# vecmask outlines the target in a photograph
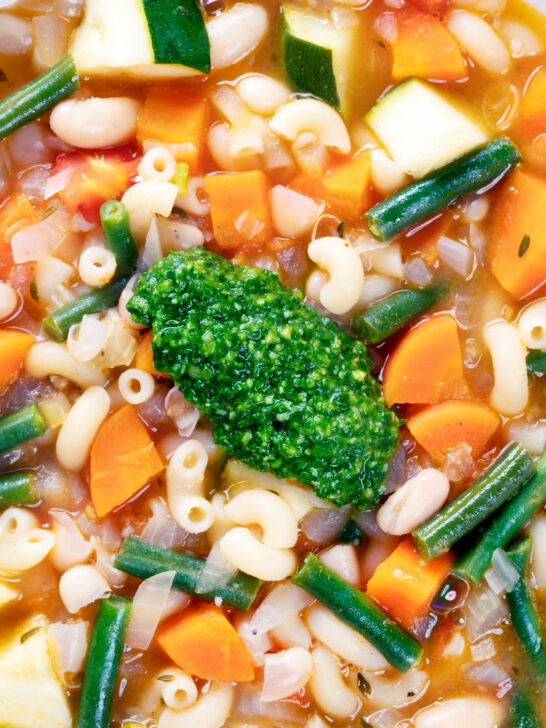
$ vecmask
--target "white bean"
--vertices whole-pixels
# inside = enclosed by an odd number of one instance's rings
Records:
[[[316,303],[320,303],[320,296],[322,289],[328,282],[329,276],[321,270],[314,270],[309,276],[306,282],[305,295],[307,299]]]
[[[174,176],[176,172],[176,161],[174,156],[171,151],[163,147],[154,147],[146,152],[141,161],[138,167],[138,171],[141,177],[145,180],[149,180],[170,181]]]
[[[56,444],[56,455],[61,465],[67,470],[76,471],[81,469],[86,463],[92,443],[101,425],[108,413],[110,406],[110,398],[106,390],[99,386],[92,386],[85,391],[74,404],[68,413],[64,422],[59,432]]]
[[[325,647],[316,647],[312,653],[314,667],[309,683],[310,690],[317,704],[326,714],[335,718],[347,719],[355,713],[359,705],[359,701],[355,693],[345,683],[336,657]]]
[[[451,12],[448,18],[448,26],[459,42],[477,64],[487,71],[497,74],[503,74],[509,70],[511,62],[507,48],[501,39],[489,24],[480,16],[462,9],[458,9]]]
[[[236,87],[237,92],[249,108],[254,112],[265,115],[274,113],[278,107],[289,100],[291,93],[284,84],[266,75],[253,73],[244,76],[237,82]]]
[[[69,612],[73,614],[78,612],[85,606],[108,594],[111,590],[109,584],[105,578],[96,567],[89,565],[79,565],[71,568],[62,575],[59,584],[59,591],[61,599]]]
[[[364,281],[364,273],[358,253],[352,245],[341,238],[335,237],[325,237],[313,241],[308,247],[308,257],[329,273],[329,281],[320,289],[320,302],[326,309],[335,314],[346,313],[356,304],[360,296]]]
[[[280,549],[261,543],[248,528],[237,527],[228,531],[221,539],[219,543],[221,553],[228,562],[243,572],[267,581],[280,581],[290,576],[295,571],[297,564],[295,553],[290,549],[286,548]]]
[[[504,320],[498,320],[489,323],[484,327],[483,334],[484,340],[490,352],[493,366],[494,378],[494,385],[491,395],[491,404],[499,412],[505,415],[516,415],[523,411],[527,405],[529,393],[529,387],[526,363],[526,348],[516,326]]]
[[[269,122],[269,126],[273,132],[282,138],[295,141],[303,134],[311,134],[325,147],[334,149],[342,154],[348,154],[351,149],[351,143],[346,126],[342,118],[334,109],[323,102],[315,99],[304,98],[289,102],[278,110]]]
[[[92,149],[120,145],[134,137],[136,129],[136,121],[139,108],[138,102],[128,97],[96,98],[84,99],[69,99],[56,105],[51,113],[50,124],[52,131],[65,142],[76,147]]]
[[[81,280],[88,285],[94,287],[98,287],[104,285],[110,281],[114,275],[116,270],[116,259],[113,253],[104,247],[96,245],[85,249],[82,253],[79,260],[78,270]]]
[[[546,589],[546,515],[541,515],[533,519],[529,528],[529,532],[531,536],[533,544],[532,561],[532,567],[533,573],[536,583],[538,589]]]
[[[381,507],[377,513],[376,519],[379,526],[384,532],[393,535],[403,535],[409,533],[426,521],[442,507],[448,497],[450,488],[449,480],[442,472],[433,468],[425,468],[409,480],[392,494]]]
[[[179,220],[166,219],[158,217],[156,220],[162,247],[164,251],[175,250],[187,250],[204,244],[204,236],[201,230],[195,225],[183,222]]]
[[[271,189],[270,196],[272,220],[276,230],[280,235],[290,238],[300,237],[311,230],[322,211],[323,207],[310,198],[295,191],[281,185],[277,185]]]
[[[501,705],[494,700],[476,695],[467,697],[442,701],[434,704],[418,712],[413,721],[415,728],[462,728],[468,726],[483,728],[497,728],[502,714]]]
[[[322,562],[346,581],[354,586],[358,586],[360,582],[360,567],[355,547],[350,544],[338,544],[321,553],[319,557]]]
[[[508,47],[513,58],[519,58],[537,55],[542,49],[542,45],[538,37],[529,27],[522,23],[516,21],[504,20],[501,24],[499,30],[500,35]]]
[[[378,149],[371,150],[371,172],[373,185],[381,194],[387,196],[400,189],[407,184],[408,177],[404,170],[395,162],[390,158],[384,150]]]
[[[141,404],[147,401],[153,396],[155,389],[155,382],[153,376],[147,372],[135,368],[131,368],[123,372],[118,379],[118,388],[123,398],[130,404],[136,405]]]
[[[16,291],[11,286],[6,283],[0,282],[0,322],[8,318],[14,313],[17,308],[19,303]]]
[[[260,44],[266,33],[268,25],[268,18],[266,10],[258,5],[247,3],[238,3],[233,7],[207,22],[207,31],[210,42],[211,65],[213,69],[222,69],[233,65],[247,56]]]
[[[91,365],[77,362],[70,353],[65,345],[52,342],[43,342],[34,345],[29,349],[25,361],[26,371],[33,376],[42,379],[54,375],[62,376],[72,381],[80,387],[88,387],[94,385],[102,385],[105,381],[105,377],[101,370]]]
[[[546,349],[546,299],[542,299],[532,303],[523,310],[520,315],[517,322],[519,332],[524,343],[530,349],[538,349],[542,350]]]

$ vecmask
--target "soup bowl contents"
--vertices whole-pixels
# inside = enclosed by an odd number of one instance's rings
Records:
[[[23,728],[537,728],[546,725],[546,392],[546,16],[518,0],[5,0],[0,3],[0,727]]]

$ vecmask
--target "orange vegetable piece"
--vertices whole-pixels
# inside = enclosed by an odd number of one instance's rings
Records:
[[[542,66],[534,73],[528,82],[522,101],[516,125],[516,129],[522,133],[530,142],[537,136],[546,132],[546,67]]]
[[[455,398],[466,395],[468,391],[463,372],[463,365],[456,321],[450,314],[441,314],[424,320],[408,331],[395,348],[388,358],[383,377],[383,392],[386,403],[390,406],[396,403],[433,404],[444,399]]]
[[[149,480],[163,471],[164,465],[143,423],[132,406],[126,405],[107,418],[102,424],[92,445],[90,459],[90,488],[93,505],[98,516],[103,517],[135,495],[147,484]]]
[[[546,182],[545,178],[517,168],[502,185],[495,207],[490,238],[492,242],[492,270],[501,285],[517,299],[521,299],[544,285],[546,278],[546,228],[543,217],[546,206]],[[529,235],[529,244],[527,250],[522,253],[521,248],[523,237]]]
[[[490,439],[500,424],[500,418],[488,407],[480,403],[466,400],[452,400],[433,405],[408,418],[406,424],[412,434],[417,441],[435,460],[443,461],[450,451],[462,443],[468,444],[474,457],[481,454]]]
[[[162,377],[166,376],[162,373],[157,371],[154,365],[152,343],[153,333],[150,328],[143,336],[139,344],[135,358],[135,367],[155,376]]]
[[[455,39],[437,17],[429,14],[405,9],[399,11],[383,13],[376,21],[376,28],[383,39],[390,45],[393,56],[392,74],[394,79],[399,81],[412,77],[450,81],[460,80],[467,77],[466,62],[462,52]]]
[[[39,215],[25,195],[15,195],[10,197],[0,208],[0,242],[9,243],[13,234],[19,229],[27,225],[35,223],[39,221]]]
[[[137,120],[137,140],[141,145],[146,141],[174,145],[173,151],[177,160],[188,164],[193,175],[200,170],[205,143],[205,134],[208,123],[208,109],[206,101],[198,95],[170,87],[150,90],[140,111]]]
[[[271,236],[271,227],[268,196],[269,186],[266,176],[261,170],[241,172],[214,174],[205,177],[205,187],[209,197],[213,227],[216,241],[222,249],[233,249],[246,245],[259,247],[267,242]]]
[[[421,10],[425,12],[435,14],[439,13],[443,13],[448,8],[449,4],[449,0],[410,0],[412,5],[416,6]]]
[[[343,161],[327,170],[322,181],[326,191],[324,198],[332,213],[345,221],[355,221],[376,202],[372,188],[371,177],[371,165],[370,156],[367,151],[361,151],[348,160]]]
[[[446,215],[441,214],[430,220],[425,224],[421,224],[408,232],[404,237],[401,242],[403,250],[406,255],[417,254],[429,265],[433,266],[438,260],[437,242],[441,236],[446,234],[450,224],[450,218]]]
[[[426,563],[420,558],[411,538],[407,536],[397,547],[386,560],[379,565],[367,585],[367,594],[394,619],[407,629],[411,629],[418,618],[426,614],[437,591],[447,576],[454,561],[454,555],[449,552]]]
[[[254,680],[254,671],[251,656],[239,635],[220,608],[211,604],[205,604],[194,610],[186,611],[176,616],[159,629],[157,637],[159,644],[176,665],[188,673],[205,680],[215,680],[227,682],[244,682]]]
[[[18,377],[22,367],[24,359],[29,349],[34,342],[34,337],[21,331],[10,329],[0,329],[0,395]]]

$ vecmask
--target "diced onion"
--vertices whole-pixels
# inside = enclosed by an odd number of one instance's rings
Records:
[[[388,708],[383,710],[378,711],[367,717],[367,722],[374,728],[394,728],[402,722],[403,718],[402,714],[397,710],[393,708]]]
[[[14,262],[18,264],[33,261],[38,261],[51,255],[56,248],[65,238],[71,227],[72,217],[64,206],[60,205],[54,213],[39,223],[27,226],[15,232],[11,239],[11,245]]]
[[[471,592],[465,603],[466,621],[466,630],[468,639],[472,643],[484,636],[498,625],[507,616],[507,608],[503,601],[496,595],[492,591],[487,584],[483,584]]]
[[[313,670],[313,660],[310,653],[302,647],[295,647],[273,654],[265,655],[264,680],[261,697],[264,702],[271,702],[287,698],[302,689],[308,681]]]
[[[195,586],[195,590],[197,594],[203,594],[225,585],[237,571],[236,567],[229,563],[222,554],[219,547],[218,541],[212,548],[209,554]]]
[[[473,661],[476,662],[482,662],[495,656],[496,650],[492,637],[489,636],[472,645],[470,649]]]
[[[176,571],[172,570],[157,574],[147,579],[141,583],[134,596],[130,620],[128,625],[126,637],[126,644],[137,649],[146,650],[150,645],[168,600]]]
[[[497,548],[494,552],[492,558],[491,567],[485,572],[484,576],[491,589],[495,594],[499,594],[509,592],[513,590],[520,578],[519,573],[510,560],[503,549]]]
[[[426,264],[419,258],[413,258],[405,265],[404,274],[407,281],[416,285],[421,286],[425,285],[431,282],[433,276]]]
[[[140,256],[140,262],[145,269],[147,269],[151,267],[155,261],[163,257],[163,253],[156,216],[154,215],[148,230],[144,247]]]
[[[252,616],[245,615],[237,622],[237,630],[239,635],[242,639],[251,655],[253,661],[256,666],[263,666],[265,662],[265,654],[272,649],[273,643],[267,632],[261,632],[257,629],[252,627]]]
[[[44,198],[46,200],[54,196],[66,188],[70,181],[73,173],[73,168],[69,167],[56,174],[49,177],[45,185]]]
[[[62,622],[50,624],[48,628],[48,639],[53,658],[56,671],[66,684],[68,675],[76,675],[82,671],[88,644],[88,632],[89,624],[81,619],[73,622],[63,623]]]
[[[195,428],[200,417],[200,413],[194,405],[186,400],[182,392],[175,386],[170,389],[164,401],[165,412],[177,428],[178,432],[181,437],[187,437],[191,436]]]
[[[280,723],[287,726],[304,725],[307,720],[307,711],[293,701],[284,701],[264,702],[261,697],[261,693],[257,687],[243,683],[238,687],[232,712],[233,717],[240,717],[245,723],[262,718],[268,722]]]
[[[377,523],[375,516],[376,510],[366,510],[359,512],[353,516],[353,519],[365,534],[373,538],[385,538],[386,534],[381,529]]]
[[[297,615],[314,600],[306,592],[291,584],[282,584],[273,588],[257,609],[251,621],[251,628],[259,633],[265,633],[292,617]]]
[[[113,323],[107,319],[101,319],[99,314],[88,314],[83,316],[81,323],[70,326],[67,342],[67,346],[69,351],[76,361],[83,363],[88,362],[95,358],[104,348],[108,339],[112,332],[113,328]]]
[[[48,427],[54,429],[63,424],[70,408],[70,404],[67,398],[62,392],[58,392],[56,395],[41,401],[39,407]]]
[[[441,236],[437,243],[437,248],[440,258],[446,266],[462,277],[467,278],[470,274],[474,265],[475,257],[473,250],[463,243],[445,236]]]
[[[406,453],[404,448],[401,444],[395,452],[390,461],[385,482],[385,494],[390,494],[406,481]]]
[[[466,674],[471,680],[473,682],[485,685],[499,685],[506,680],[509,679],[509,674],[506,672],[491,660],[487,660],[476,665],[472,665],[466,672]]]
[[[185,545],[188,536],[187,532],[174,521],[171,517],[157,514],[152,516],[146,525],[140,536],[144,542],[167,548],[172,548]]]
[[[303,519],[301,524],[302,530],[307,538],[314,543],[326,545],[335,541],[347,523],[349,516],[350,506],[346,506],[341,508],[320,508],[314,509],[308,512]]]

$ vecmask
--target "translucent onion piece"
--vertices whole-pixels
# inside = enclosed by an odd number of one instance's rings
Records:
[[[257,609],[252,619],[251,624],[252,629],[262,634],[267,632],[291,617],[297,615],[307,606],[313,601],[312,597],[302,590],[291,584],[282,584],[273,588]]]
[[[404,269],[404,274],[407,281],[420,286],[428,284],[432,279],[432,273],[424,262],[424,261],[419,258],[412,258],[406,265]]]
[[[496,595],[492,591],[487,584],[483,584],[476,589],[472,591],[466,601],[465,607],[466,619],[466,630],[467,636],[470,642],[474,642],[484,636],[493,629],[498,626],[503,619],[507,616],[507,608],[504,602]]]
[[[506,672],[491,660],[488,660],[472,666],[466,671],[467,676],[474,682],[485,685],[499,685],[510,677],[508,673]]]
[[[99,314],[91,314],[89,315],[84,315],[81,322],[70,327],[67,342],[68,349],[72,356],[78,361],[83,363],[88,362],[98,356],[101,351],[105,348],[107,341],[113,330],[113,323],[107,319],[100,319]]]
[[[492,558],[491,567],[485,572],[484,577],[492,591],[496,594],[511,592],[519,580],[519,574],[502,548],[497,548],[493,554]]]
[[[472,645],[470,649],[473,661],[476,662],[482,662],[490,659],[496,655],[496,649],[492,637],[489,636]]]
[[[367,717],[367,722],[374,728],[394,728],[399,725],[403,719],[402,715],[398,710],[390,708],[378,711]]]
[[[313,660],[310,653],[302,647],[294,647],[274,654],[265,655],[264,682],[261,697],[264,702],[270,702],[284,699],[304,688],[310,677],[313,669]]]
[[[32,261],[38,261],[52,254],[55,249],[65,238],[71,227],[72,217],[62,204],[54,213],[39,223],[27,226],[16,232],[11,239],[12,255],[16,264]]]
[[[46,183],[44,197],[47,200],[66,188],[70,182],[73,172],[73,168],[66,168],[60,172],[49,177]]]
[[[326,545],[335,541],[345,526],[349,518],[350,506],[345,506],[341,508],[320,508],[309,511],[302,520],[301,526],[304,533],[309,540],[317,544],[322,544]]]
[[[50,624],[48,628],[48,636],[49,644],[53,657],[56,671],[66,683],[66,675],[76,675],[82,671],[88,644],[88,634],[89,624],[81,619],[73,622],[63,623],[62,622]]]
[[[195,588],[196,593],[200,594],[208,592],[225,585],[238,570],[225,559],[220,550],[218,541],[213,546],[197,581]]]
[[[267,632],[261,632],[257,629],[252,627],[252,616],[248,615],[244,615],[237,623],[237,630],[239,635],[242,639],[251,655],[253,661],[255,665],[260,667],[264,665],[265,661],[265,654],[271,650],[273,646],[273,642]]]
[[[437,247],[440,258],[445,265],[463,278],[467,278],[472,271],[475,260],[475,255],[472,249],[460,241],[454,240],[446,236],[441,236],[437,243]]]
[[[185,545],[189,535],[186,531],[175,522],[171,517],[158,514],[159,515],[153,515],[146,525],[139,537],[144,541],[159,546],[167,548],[173,548]]]
[[[307,712],[295,702],[285,701],[263,702],[261,693],[256,686],[242,683],[238,687],[232,712],[233,717],[239,717],[245,723],[261,718],[268,722],[276,722],[288,726],[306,725],[307,717]]]
[[[143,650],[148,649],[156,630],[167,602],[175,575],[175,571],[167,571],[152,576],[141,583],[133,599],[133,606],[126,636],[126,644],[132,647]]]
[[[192,403],[188,402],[181,391],[175,386],[170,389],[165,399],[164,405],[166,413],[175,425],[181,437],[187,437],[191,436],[195,428],[200,417],[200,413]]]

